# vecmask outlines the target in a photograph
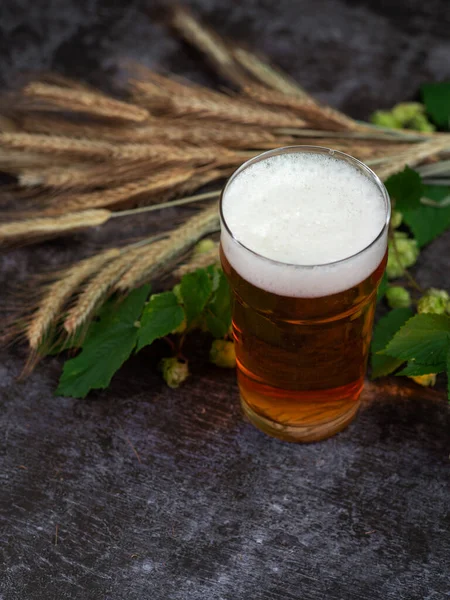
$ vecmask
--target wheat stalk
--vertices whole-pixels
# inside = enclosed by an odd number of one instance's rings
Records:
[[[198,147],[184,144],[177,147],[160,143],[154,144],[134,143],[136,144],[122,144],[116,147],[112,152],[112,158],[126,160],[141,160],[145,159],[155,161],[156,163],[168,165],[173,164],[182,164],[187,163],[197,165],[202,165],[214,163],[226,163],[231,160],[236,160],[236,155],[232,152],[218,146]]]
[[[31,317],[26,327],[25,336],[34,355],[37,352],[48,332],[51,327],[55,325],[65,304],[83,282],[96,272],[108,262],[118,256],[121,251],[117,248],[112,248],[81,261],[70,267],[61,273],[55,282],[47,286],[35,312]]]
[[[30,113],[21,114],[19,120],[22,131],[30,133],[37,133],[75,138],[81,138],[97,140],[100,139],[109,140],[135,140],[133,132],[144,128],[153,121],[149,120],[142,124],[128,123],[102,122],[93,120],[88,122],[84,122],[69,120],[59,113],[39,113],[34,112]]]
[[[180,279],[187,273],[194,271],[200,268],[204,268],[219,261],[218,244],[211,249],[206,252],[198,254],[195,254],[176,268],[173,274],[175,278]]]
[[[300,84],[278,69],[265,60],[250,52],[243,48],[237,47],[232,49],[233,55],[239,64],[241,64],[247,71],[253,75],[255,79],[267,87],[287,95],[293,95],[305,99],[309,99],[313,98],[300,86]]]
[[[450,136],[438,136],[430,140],[417,144],[408,150],[397,155],[389,157],[385,164],[374,168],[378,176],[383,180],[403,169],[407,165],[411,167],[415,166],[424,160],[432,156],[437,154],[443,150],[450,147]]]
[[[87,210],[81,212],[68,214],[57,217],[44,217],[28,219],[0,224],[0,246],[10,244],[13,242],[30,243],[38,239],[54,237],[87,228],[102,225],[110,218],[110,211],[104,210]]]
[[[84,189],[113,186],[148,175],[149,165],[148,161],[132,161],[123,163],[118,161],[98,164],[92,166],[83,164],[70,165],[37,169],[22,169],[18,176],[19,184],[24,187],[42,186],[52,188],[57,188],[69,190],[73,188]]]
[[[233,55],[228,46],[217,33],[199,23],[188,10],[179,6],[172,10],[171,21],[171,25],[183,36],[185,40],[195,46],[206,55],[217,71],[226,78],[239,85],[247,85],[251,79],[234,59]]]
[[[272,107],[286,108],[299,115],[310,126],[320,129],[336,131],[360,131],[365,129],[365,126],[358,124],[352,119],[328,106],[322,106],[311,99],[307,99],[294,95],[287,95],[278,91],[268,90],[261,86],[244,87],[244,93],[251,98],[262,104]]]
[[[144,249],[139,247],[138,248],[124,249],[117,258],[111,261],[91,278],[77,298],[74,304],[69,310],[64,320],[64,328],[68,335],[73,335],[78,328],[87,324],[94,314],[99,305],[105,301],[112,291],[112,287],[131,266]]]
[[[170,90],[145,81],[133,81],[131,85],[135,93],[135,97],[152,111],[174,117],[187,117],[199,119],[211,119],[249,125],[256,125],[274,128],[279,127],[301,127],[305,125],[304,121],[288,110],[278,111],[257,105],[239,97],[231,97],[195,86],[180,86],[183,90],[176,94]]]
[[[145,121],[149,116],[148,111],[141,107],[111,98],[102,94],[97,91],[93,92],[82,88],[73,89],[61,87],[44,83],[36,82],[30,84],[23,89],[23,98],[43,103],[43,107],[47,110],[53,109],[60,110],[71,110],[77,112],[82,112],[97,116],[126,121],[137,122]]]
[[[215,32],[201,23],[193,15],[187,8],[178,6],[173,9],[171,17],[171,24],[185,40],[203,53],[219,73],[242,88],[253,84],[255,80],[270,88],[275,89],[285,94],[293,94],[303,97],[309,97],[299,84],[255,55],[239,47],[235,48],[227,42]]]
[[[96,158],[109,158],[114,153],[114,146],[106,142],[87,139],[76,139],[67,137],[38,134],[31,134],[20,132],[15,132],[11,133],[0,133],[0,146],[11,149],[37,153],[73,155],[87,159]]]
[[[189,180],[196,172],[192,169],[179,169],[175,170],[162,170],[149,177],[126,183],[119,186],[104,190],[81,194],[75,194],[66,196],[57,200],[45,210],[46,214],[56,215],[70,211],[82,211],[85,207],[100,208],[113,208],[126,203],[133,199],[146,195],[151,198],[160,193],[169,190],[176,186]]]
[[[118,291],[125,292],[153,278],[162,274],[199,240],[206,235],[215,231],[219,228],[219,211],[216,203],[212,207],[205,209],[168,234],[167,238],[155,243],[152,247],[142,253],[137,259],[135,263],[116,283],[115,287]]]

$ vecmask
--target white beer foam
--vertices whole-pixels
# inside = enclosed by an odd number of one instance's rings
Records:
[[[386,250],[387,230],[376,240],[385,225],[389,208],[388,203],[379,186],[363,172],[345,160],[337,158],[338,153],[293,152],[269,156],[248,166],[229,182],[222,198],[222,214],[232,236],[222,224],[221,244],[224,254],[234,269],[246,280],[256,286],[279,295],[295,297],[320,297],[346,290],[367,278],[380,263]]]

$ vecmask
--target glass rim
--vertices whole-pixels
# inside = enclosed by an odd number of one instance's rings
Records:
[[[272,149],[261,153],[247,160],[234,171],[227,181],[221,192],[219,204],[220,221],[231,238],[238,246],[265,261],[282,266],[310,269],[338,265],[350,260],[367,251],[379,241],[389,226],[391,214],[391,207],[390,198],[386,188],[383,183],[373,170],[361,161],[350,155],[340,151],[325,147],[320,146],[302,145],[291,145]],[[263,255],[258,252],[253,250],[237,239],[229,227],[223,213],[224,198],[227,190],[232,182],[245,170],[252,165],[264,159],[283,154],[296,153],[301,152],[323,154],[334,156],[355,166],[377,185],[382,194],[384,201],[386,213],[386,219],[380,231],[374,239],[367,245],[359,251],[344,258],[325,263],[319,263],[312,265],[305,265],[298,263],[293,263],[283,262]]]

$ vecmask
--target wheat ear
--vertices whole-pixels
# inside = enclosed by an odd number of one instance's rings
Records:
[[[218,245],[217,245],[206,252],[199,254],[195,254],[176,268],[173,273],[174,277],[178,279],[182,278],[185,274],[196,270],[200,268],[204,268],[219,261]]]
[[[60,273],[57,281],[47,286],[40,301],[37,309],[30,319],[25,332],[26,338],[32,351],[37,352],[51,326],[55,324],[65,304],[83,282],[102,267],[108,262],[120,254],[119,248],[113,248],[83,260],[66,269]]]
[[[24,97],[43,103],[44,109],[71,110],[77,112],[83,112],[91,115],[133,122],[144,122],[149,116],[148,111],[141,107],[125,102],[113,99],[98,92],[80,88],[67,88],[39,82],[35,82],[30,84],[24,88],[23,93]]]
[[[134,264],[116,283],[115,287],[118,291],[125,292],[164,273],[200,239],[206,235],[219,229],[219,216],[218,207],[215,203],[212,207],[203,210],[191,218],[179,227],[169,233],[167,238],[155,243],[149,249],[145,248]]]
[[[85,158],[96,158],[105,159],[111,157],[115,149],[114,146],[106,142],[87,139],[78,139],[60,136],[54,136],[42,134],[33,134],[18,132],[11,133],[0,133],[0,145],[6,148],[34,153],[55,154],[67,155]]]
[[[0,224],[0,246],[10,244],[17,241],[21,243],[33,242],[38,238],[49,238],[60,235],[70,233],[85,228],[102,225],[110,218],[111,213],[107,210],[88,210],[77,213],[73,213],[56,217],[46,217],[27,219]]]
[[[401,170],[407,165],[411,167],[415,166],[424,160],[450,147],[450,136],[439,136],[427,141],[416,144],[408,150],[395,156],[388,157],[386,163],[378,167],[373,167],[379,177],[384,180]]]
[[[57,214],[64,213],[68,211],[81,211],[86,207],[99,208],[103,207],[114,208],[125,203],[138,196],[146,194],[152,198],[155,194],[168,190],[187,181],[195,174],[195,170],[191,169],[179,169],[173,171],[163,170],[143,179],[126,183],[117,187],[105,190],[81,194],[73,194],[60,199],[46,209],[46,214]]]

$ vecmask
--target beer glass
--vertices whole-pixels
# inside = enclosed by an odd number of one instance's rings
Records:
[[[365,374],[372,330],[377,290],[387,261],[387,234],[390,215],[390,203],[386,189],[377,176],[361,162],[341,152],[319,147],[293,146],[265,152],[242,165],[231,177],[223,191],[221,199],[221,261],[232,291],[232,315],[237,364],[237,375],[243,412],[253,424],[266,433],[289,441],[306,442],[324,439],[345,428],[356,415]]]

